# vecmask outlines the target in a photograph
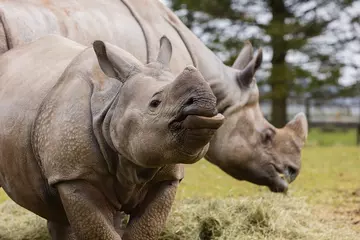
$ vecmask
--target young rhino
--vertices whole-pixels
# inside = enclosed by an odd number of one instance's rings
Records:
[[[171,57],[171,45],[166,36],[162,38],[157,61],[144,65],[122,49],[101,41],[95,41],[92,47],[87,48],[66,38],[49,35],[31,43],[9,51],[0,57],[0,185],[16,203],[47,219],[50,233],[53,239],[154,239],[162,228],[175,196],[177,185],[183,177],[182,163],[187,164],[194,163],[204,156],[214,132],[222,125],[223,116],[216,111],[216,100],[209,86],[195,68],[187,67],[175,80],[167,67]],[[114,223],[115,214],[120,211],[130,214],[130,221],[121,238]]]

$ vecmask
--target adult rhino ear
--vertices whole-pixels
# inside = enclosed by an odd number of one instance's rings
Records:
[[[157,61],[163,64],[164,66],[169,67],[170,59],[171,61],[172,51],[172,45],[170,41],[166,36],[162,36],[160,40],[160,49],[158,54]]]
[[[252,59],[246,66],[237,76],[237,80],[241,88],[242,87],[249,87],[252,82],[253,81],[256,70],[259,68],[262,62],[262,49],[260,48],[255,58]]]
[[[251,60],[253,56],[253,48],[251,43],[249,42],[251,41],[245,41],[244,46],[240,52],[233,65],[231,66],[234,68],[240,70],[244,69],[246,66]]]
[[[102,41],[98,40],[93,43],[93,47],[97,57],[100,67],[106,76],[118,79],[122,82],[124,82],[128,79],[130,75],[136,72],[140,69],[141,63],[133,56],[129,53],[111,44],[105,43]]]
[[[304,113],[298,113],[291,121],[286,124],[285,129],[288,129],[294,132],[295,134],[300,140],[299,144],[302,146],[304,145],[307,139],[308,133],[308,124],[306,116]]]

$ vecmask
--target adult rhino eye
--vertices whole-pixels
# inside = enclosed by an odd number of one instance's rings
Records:
[[[152,100],[150,103],[150,107],[155,108],[156,108],[160,105],[161,101],[157,100]]]
[[[275,133],[276,132],[272,129],[268,128],[262,131],[261,136],[263,144],[267,144],[271,143],[274,137]]]

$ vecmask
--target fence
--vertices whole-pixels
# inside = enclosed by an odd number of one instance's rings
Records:
[[[329,100],[313,99],[300,99],[290,98],[287,103],[287,119],[291,119],[299,112],[305,112],[307,116],[310,128],[319,127],[324,130],[330,131],[336,129],[356,129],[357,139],[357,144],[360,145],[360,98],[342,98]],[[261,101],[261,108],[266,118],[271,121],[271,101]]]

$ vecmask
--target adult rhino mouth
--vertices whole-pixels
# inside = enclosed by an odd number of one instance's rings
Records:
[[[288,191],[289,185],[296,177],[295,173],[294,175],[287,167],[285,170],[281,170],[278,168],[274,167],[276,172],[276,175],[275,180],[271,186],[269,186],[270,190],[273,192],[281,192],[285,193]]]
[[[269,187],[272,192],[281,192],[285,193],[287,192],[289,187],[289,183],[290,183],[288,179],[285,175],[286,174],[281,173],[277,173],[277,177],[276,178],[275,183],[270,186]]]

